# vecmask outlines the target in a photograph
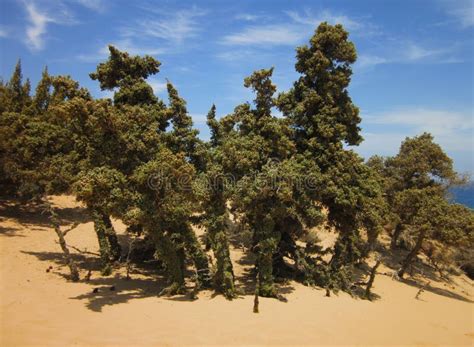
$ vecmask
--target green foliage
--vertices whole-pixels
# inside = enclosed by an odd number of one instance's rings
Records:
[[[127,179],[121,172],[113,168],[101,166],[102,167],[95,167],[90,170],[80,172],[75,182],[73,183],[72,188],[78,200],[84,202],[88,207],[101,210],[109,215],[120,215],[126,208],[125,201],[129,198],[127,188]]]
[[[37,86],[35,91],[35,95],[33,101],[36,113],[42,113],[47,110],[50,102],[51,96],[52,79],[48,72],[47,66],[42,72],[42,77]]]
[[[100,81],[100,86],[102,90],[111,90],[118,89],[114,96],[114,100],[116,104],[126,104],[130,105],[143,104],[156,104],[157,100],[150,85],[146,83],[145,79],[150,76],[159,72],[160,62],[150,56],[141,57],[137,56],[130,56],[127,52],[122,52],[113,46],[109,45],[110,56],[107,62],[101,63],[97,66],[96,72],[90,74],[91,79]]]
[[[408,240],[412,240],[413,246],[405,259],[399,272],[401,277],[422,249],[425,242],[449,246],[464,247],[472,237],[472,219],[474,215],[472,211],[466,208],[450,204],[447,199],[448,188],[452,185],[462,183],[463,179],[454,171],[452,161],[445,153],[438,144],[434,143],[432,135],[425,133],[413,138],[406,138],[401,145],[399,153],[395,156],[390,158],[373,157],[367,162],[371,167],[379,172],[383,183],[387,202],[390,207],[390,214],[395,226],[392,235],[392,248],[397,247],[398,241],[401,236]]]
[[[30,82],[28,78],[24,84],[22,71],[21,62],[22,61],[18,60],[13,73],[10,79],[2,89],[2,93],[4,93],[1,99],[3,101],[0,110],[3,112],[7,111],[16,112],[21,112],[25,108],[31,103],[30,90],[31,89]]]
[[[139,166],[130,178],[130,188],[136,197],[124,217],[125,222],[132,225],[142,225],[145,231],[155,240],[159,256],[164,262],[168,272],[171,290],[169,294],[181,291],[184,284],[184,268],[186,253],[191,257],[198,272],[200,284],[205,286],[209,284],[209,271],[206,257],[195,236],[190,224],[190,219],[195,207],[195,199],[192,187],[195,171],[193,165],[187,162],[182,154],[175,155],[169,149],[162,147],[157,150],[153,159]]]
[[[86,205],[94,222],[104,274],[110,274],[115,261],[120,260],[121,249],[110,218],[119,218],[132,230],[140,229],[154,245],[157,257],[165,267],[169,285],[162,294],[185,293],[187,268],[190,263],[197,272],[195,290],[212,285],[229,299],[238,295],[229,247],[233,236],[242,237],[249,234],[250,251],[256,258],[258,296],[278,297],[277,280],[293,278],[331,290],[349,290],[353,284],[353,269],[377,246],[377,238],[387,225],[393,227],[392,246],[397,246],[397,240],[403,237],[410,250],[399,272],[402,277],[419,253],[424,252],[435,264],[456,259],[464,265],[474,242],[474,215],[472,210],[448,202],[448,187],[464,182],[453,169],[452,161],[428,133],[406,139],[395,157],[372,157],[365,163],[350,147],[361,143],[359,111],[347,93],[357,52],[343,26],[321,23],[307,45],[297,48],[295,69],[300,74],[290,90],[275,97],[277,87],[272,81],[273,68],[256,71],[244,79],[244,86],[256,93],[253,102],[237,105],[232,113],[217,120],[215,104],[206,117],[212,135],[208,144],[200,140],[184,100],[168,80],[168,105],[157,98],[145,79],[159,72],[160,62],[149,56],[132,56],[109,45],[110,56],[89,76],[103,89],[115,91],[114,100],[96,99],[69,76],[50,76],[46,67],[32,97],[29,80],[23,81],[20,61],[8,82],[0,81],[0,189],[25,197],[41,197],[47,194],[71,193]],[[334,247],[323,250],[318,244],[314,229],[323,225],[336,231],[338,236]],[[208,258],[193,229],[196,220],[205,228],[206,247],[213,252],[215,263],[211,274]],[[435,256],[441,247],[449,248],[450,257]],[[232,231],[241,235],[231,235],[230,220],[240,225]],[[275,107],[282,112],[283,118],[271,114]],[[369,281],[374,281],[375,266]]]
[[[369,243],[373,244],[381,228],[385,206],[379,179],[376,172],[365,165],[360,157],[353,152],[344,148],[344,144],[349,145],[358,145],[362,140],[360,134],[358,109],[352,102],[347,90],[352,73],[351,66],[356,60],[356,52],[353,43],[348,40],[348,34],[340,25],[332,26],[323,22],[317,29],[309,44],[298,48],[297,55],[296,70],[302,75],[288,92],[279,95],[277,105],[289,121],[294,133],[293,139],[297,147],[297,152],[314,162],[320,173],[321,186],[314,200],[328,209],[328,223],[340,232],[328,270],[315,270],[319,285],[335,288],[334,279],[340,275],[346,279],[347,267],[360,259],[363,253],[359,230],[364,227],[369,235]]]
[[[191,116],[188,114],[185,100],[181,98],[173,85],[168,80],[167,87],[169,98],[169,106],[167,110],[168,118],[171,122],[172,127],[172,131],[167,135],[166,139],[170,148],[176,153],[183,153],[200,171],[203,167],[206,153],[204,146],[200,139],[198,137],[199,131],[193,128],[193,124]]]
[[[229,239],[227,227],[227,222],[229,218],[229,212],[227,208],[227,200],[229,197],[229,187],[233,182],[226,177],[222,168],[212,156],[215,152],[217,148],[212,148],[210,154],[211,160],[206,163],[206,168],[205,172],[201,173],[194,183],[194,191],[200,203],[202,211],[202,224],[206,229],[206,234],[207,242],[213,252],[216,259],[216,267],[214,275],[214,284],[216,289],[224,294],[229,300],[236,296],[233,267],[230,257],[229,244]]]
[[[324,169],[331,165],[331,160],[342,148],[342,141],[352,146],[360,143],[362,139],[360,135],[358,109],[352,103],[347,91],[352,71],[350,65],[356,61],[356,52],[353,43],[348,40],[348,34],[340,25],[332,26],[326,23],[321,23],[318,27],[308,46],[302,46],[297,49],[297,62],[295,67],[301,76],[290,91],[279,96],[278,105],[282,111],[291,121],[296,131],[296,140],[301,150],[319,154],[318,164]]]

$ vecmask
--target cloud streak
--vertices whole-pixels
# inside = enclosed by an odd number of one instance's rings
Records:
[[[93,11],[101,13],[105,11],[106,6],[103,0],[72,0],[85,7]]]
[[[474,26],[474,0],[441,0],[442,5],[444,6],[448,15],[452,17],[464,28],[468,28]]]
[[[453,151],[468,151],[472,152],[474,143],[473,136],[474,127],[473,115],[471,111],[463,112],[416,107],[417,108],[402,108],[374,115],[368,115],[363,118],[363,127],[378,126],[383,126],[383,130],[378,131],[376,134],[369,131],[364,134],[366,141],[361,147],[367,149],[384,150],[387,152],[394,152],[398,147],[401,141],[406,136],[413,136],[425,132],[430,132],[442,146],[448,150]],[[395,128],[395,132],[389,131]]]
[[[175,11],[165,12],[154,12],[160,16],[158,17],[150,18],[138,21],[133,27],[125,27],[121,29],[123,37],[143,38],[144,36],[155,39],[159,39],[173,43],[181,44],[185,40],[196,36],[200,30],[199,24],[197,18],[204,16],[207,12],[203,10],[193,7],[194,8]]]
[[[33,51],[37,51],[42,50],[45,46],[46,37],[48,33],[49,24],[64,25],[73,25],[79,23],[74,17],[66,1],[56,0],[58,1],[43,1],[25,0],[20,3],[24,6],[27,17],[27,22],[25,32],[25,37],[24,41],[28,48]],[[97,5],[101,2],[97,0],[73,0],[83,6],[98,9]]]
[[[295,45],[301,43],[314,29],[318,25],[322,22],[327,22],[331,24],[341,24],[353,32],[369,31],[368,25],[344,15],[339,14],[335,14],[328,10],[321,11],[318,15],[314,15],[307,10],[301,13],[294,11],[289,11],[283,12],[292,20],[276,23],[256,25],[257,24],[250,25],[237,32],[224,36],[220,43],[227,45],[250,46],[265,45],[263,46]],[[246,20],[250,21],[254,19],[253,15],[247,15]]]
[[[167,84],[164,82],[158,80],[158,79],[151,77],[147,79],[147,83],[152,87],[154,94],[160,94],[166,91],[167,89]]]
[[[234,18],[237,20],[248,21],[252,22],[257,20],[263,17],[259,15],[250,14],[246,13],[240,13],[242,14],[237,14]]]
[[[38,10],[35,3],[31,2],[29,3],[25,3],[25,8],[27,12],[28,16],[29,23],[26,29],[26,42],[30,49],[35,50],[41,50],[44,46],[44,36],[47,31],[47,24],[56,21],[47,15],[47,14]]]
[[[166,49],[160,47],[156,47],[145,45],[138,45],[130,39],[123,39],[111,42],[99,48],[96,52],[88,54],[81,54],[76,57],[79,61],[90,63],[95,62],[106,59],[109,55],[108,44],[112,45],[120,50],[128,53],[131,55],[155,55],[164,54],[166,51]]]
[[[6,29],[2,28],[0,28],[0,37],[3,38],[7,38],[8,36],[8,31]]]
[[[320,13],[315,15],[310,12],[307,9],[302,16],[299,12],[291,11],[287,11],[286,14],[296,23],[297,23],[309,26],[313,28],[318,25],[322,22],[327,22],[334,25],[337,24],[341,24],[347,29],[353,31],[360,30],[364,25],[360,22],[350,18],[348,16],[339,14],[335,14],[328,10],[325,10]]]
[[[387,41],[377,53],[367,53],[359,55],[356,65],[356,67],[363,69],[385,64],[398,64],[417,63],[421,62],[426,63],[435,63],[439,64],[443,63],[459,63],[461,60],[453,56],[453,53],[456,52],[456,47],[452,46],[448,48],[436,49],[425,47],[421,44],[408,41],[400,43],[403,40],[392,40],[392,42]]]
[[[95,52],[88,54],[81,54],[76,57],[79,60],[85,62],[95,62],[103,59],[108,56],[108,50],[107,45],[111,44],[121,50],[133,55],[143,55],[145,54],[155,56],[170,53],[177,50],[186,40],[198,36],[200,29],[198,18],[204,16],[207,12],[195,7],[188,9],[173,11],[157,11],[156,9],[142,8],[148,13],[139,21],[135,21],[133,24],[121,27],[118,31],[118,38],[104,44]],[[157,40],[161,42],[157,46]]]
[[[298,27],[291,25],[263,25],[259,26],[251,26],[246,28],[240,32],[228,35],[223,38],[222,43],[228,45],[294,45],[300,42],[306,35],[299,30]]]

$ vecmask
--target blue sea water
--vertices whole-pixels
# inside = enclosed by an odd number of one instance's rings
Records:
[[[471,183],[471,184],[464,186],[451,189],[451,192],[453,196],[453,201],[457,203],[463,204],[473,209],[474,209],[474,183]]]

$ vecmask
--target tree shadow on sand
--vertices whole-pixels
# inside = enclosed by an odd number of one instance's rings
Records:
[[[412,279],[402,279],[401,282],[416,288],[423,288],[425,291],[430,292],[434,294],[441,295],[449,298],[466,302],[470,303],[474,303],[474,301],[461,295],[445,289],[431,286],[432,285],[420,285],[420,283]]]
[[[15,233],[20,229],[16,228],[0,226],[0,235],[8,237],[26,237],[23,235]],[[1,223],[1,218],[0,221]]]
[[[156,278],[152,277],[138,278],[132,276],[129,280],[117,274],[113,277],[100,277],[92,279],[87,282],[93,286],[95,290],[90,290],[86,293],[69,298],[75,300],[85,300],[87,308],[95,312],[101,312],[103,307],[126,303],[131,300],[142,299],[150,297],[158,297],[159,292],[164,289],[166,285],[165,280],[161,277]]]
[[[101,267],[100,258],[93,256],[89,256],[86,254],[71,253],[72,258],[76,264],[81,270],[92,271],[100,271]],[[61,252],[43,252],[25,251],[21,251],[22,253],[34,256],[39,260],[44,261],[53,262],[57,266],[66,266],[64,259],[64,254]],[[60,273],[57,273],[64,277],[68,277]]]
[[[87,308],[95,312],[101,312],[104,306],[109,306],[126,303],[131,300],[141,299],[149,297],[158,297],[160,292],[165,288],[167,284],[162,272],[158,268],[156,262],[149,262],[133,263],[133,267],[130,271],[130,279],[126,278],[125,274],[116,272],[114,276],[104,276],[100,275],[101,265],[100,259],[96,256],[90,256],[86,254],[81,254],[73,253],[71,256],[83,273],[79,283],[85,283],[91,286],[85,293],[69,298],[75,300],[84,300]],[[22,251],[22,253],[37,257],[41,261],[53,262],[57,267],[61,269],[66,267],[63,258],[63,254],[59,252],[38,252]],[[170,297],[162,297],[166,299],[176,301],[194,301],[188,294],[183,294]],[[69,273],[52,269],[52,273],[69,280]],[[92,275],[90,279],[86,280],[84,275],[90,271]],[[124,264],[116,263],[116,270]]]
[[[33,203],[21,203],[16,200],[0,199],[0,217],[12,219],[22,225],[41,227],[51,227],[51,225],[48,214],[43,213],[43,209],[40,205]],[[62,208],[56,207],[55,210],[59,217],[61,225],[68,225],[74,223],[86,223],[92,220],[86,209],[82,207]]]
[[[414,279],[418,275],[426,280],[436,282],[441,282],[445,284],[450,284],[453,282],[449,277],[449,273],[445,272],[443,277],[440,276],[438,270],[429,264],[423,261],[418,256],[409,268],[406,275],[408,277],[400,280],[400,282],[417,288],[424,287],[424,290],[432,293],[453,299],[471,303],[474,302],[468,298],[447,289],[439,288],[431,286],[425,286]],[[384,255],[382,263],[387,267],[392,270],[394,276],[400,268],[402,262],[409,250],[400,249],[390,250],[386,249]]]

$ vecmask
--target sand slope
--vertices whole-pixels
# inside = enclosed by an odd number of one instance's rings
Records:
[[[130,281],[123,280],[123,269],[108,277],[103,277],[95,270],[89,283],[72,283],[66,281],[67,267],[63,266],[59,245],[55,243],[56,238],[45,217],[28,209],[22,209],[4,201],[0,205],[0,346],[157,346],[180,345],[462,345],[472,346],[474,342],[472,282],[464,276],[456,277],[453,284],[432,281],[430,289],[423,293],[420,300],[414,299],[418,287],[380,275],[376,277],[374,291],[380,298],[373,302],[352,298],[344,293],[328,298],[323,291],[292,283],[281,288],[289,302],[285,303],[272,299],[260,299],[260,314],[252,313],[253,298],[250,294],[229,302],[209,291],[201,292],[197,301],[191,301],[186,297],[162,298],[156,295],[164,282],[152,268],[135,270]],[[68,243],[82,250],[97,252],[97,244],[92,224],[71,197],[55,197],[54,201],[61,209],[60,214],[66,224],[75,221],[82,223],[66,236]],[[241,285],[245,289],[247,279],[243,276],[250,265],[238,260],[242,253],[234,249],[232,253]],[[82,267],[97,268],[96,257],[89,255],[83,256],[74,251]],[[118,232],[123,233],[124,226],[115,221]],[[102,289],[96,294],[92,294],[93,287]],[[54,269],[49,273],[45,272],[50,264]],[[116,285],[116,291],[108,290],[111,285]]]

